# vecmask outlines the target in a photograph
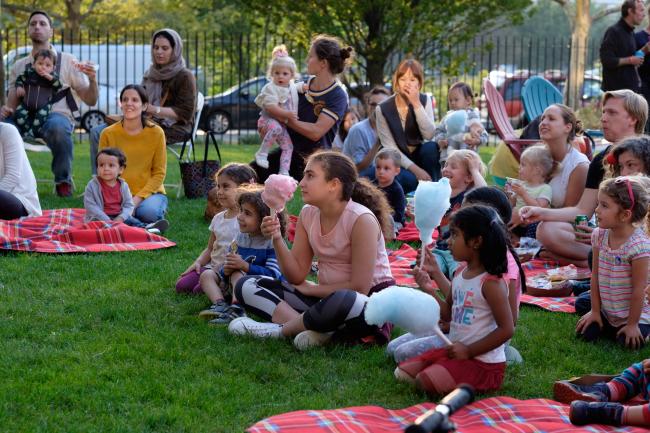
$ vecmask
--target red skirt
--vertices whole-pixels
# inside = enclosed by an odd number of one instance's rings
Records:
[[[480,392],[498,390],[501,386],[503,381],[506,366],[506,362],[494,363],[486,363],[475,359],[461,360],[448,358],[446,348],[440,349],[433,349],[413,358],[411,358],[399,364],[399,368],[407,373],[414,378],[420,373],[427,374],[427,369],[435,364],[446,369],[455,381],[457,385],[463,383],[470,385]]]

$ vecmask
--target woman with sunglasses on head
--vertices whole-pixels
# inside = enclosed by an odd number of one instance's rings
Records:
[[[598,219],[598,227],[592,232],[593,264],[591,283],[591,310],[579,319],[576,328],[577,335],[588,341],[594,341],[600,337],[612,338],[628,348],[637,349],[641,347],[650,333],[650,304],[644,301],[644,289],[650,282],[648,271],[650,262],[650,239],[648,235],[650,224],[648,209],[650,205],[650,178],[639,176],[623,176],[606,180],[601,183],[598,193],[598,202],[595,212]]]

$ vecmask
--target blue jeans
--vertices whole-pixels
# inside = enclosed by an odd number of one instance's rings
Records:
[[[422,143],[418,149],[414,152],[412,160],[414,164],[421,168],[429,174],[433,181],[438,181],[441,176],[440,158],[438,146],[436,142],[431,141]],[[402,185],[405,194],[415,190],[418,184],[418,181],[415,175],[410,171],[406,169],[402,169],[395,179]]]
[[[58,113],[50,113],[38,134],[46,143],[52,152],[53,160],[52,158],[51,169],[54,175],[54,180],[56,184],[65,182],[72,183],[73,139],[72,141],[73,125],[68,116]],[[4,121],[15,125],[14,118],[8,118]]]
[[[160,193],[156,193],[143,200],[135,210],[132,216],[125,221],[125,224],[137,227],[143,227],[148,224],[163,219],[167,210],[168,202],[166,195]]]
[[[97,174],[96,160],[100,138],[101,132],[109,125],[105,124],[101,124],[96,126],[92,128],[89,134],[90,138],[90,154],[91,174]]]

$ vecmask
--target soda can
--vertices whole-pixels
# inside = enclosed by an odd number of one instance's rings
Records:
[[[575,218],[575,227],[576,231],[580,231],[582,232],[584,231],[579,228],[582,227],[587,226],[589,220],[587,216],[585,215],[577,215]]]

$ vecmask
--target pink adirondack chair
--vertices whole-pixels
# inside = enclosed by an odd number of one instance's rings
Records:
[[[484,89],[489,116],[499,136],[509,148],[514,156],[519,161],[521,154],[526,147],[539,142],[539,140],[521,139],[517,137],[508,117],[504,101],[502,96],[492,83],[486,78],[484,81]]]

